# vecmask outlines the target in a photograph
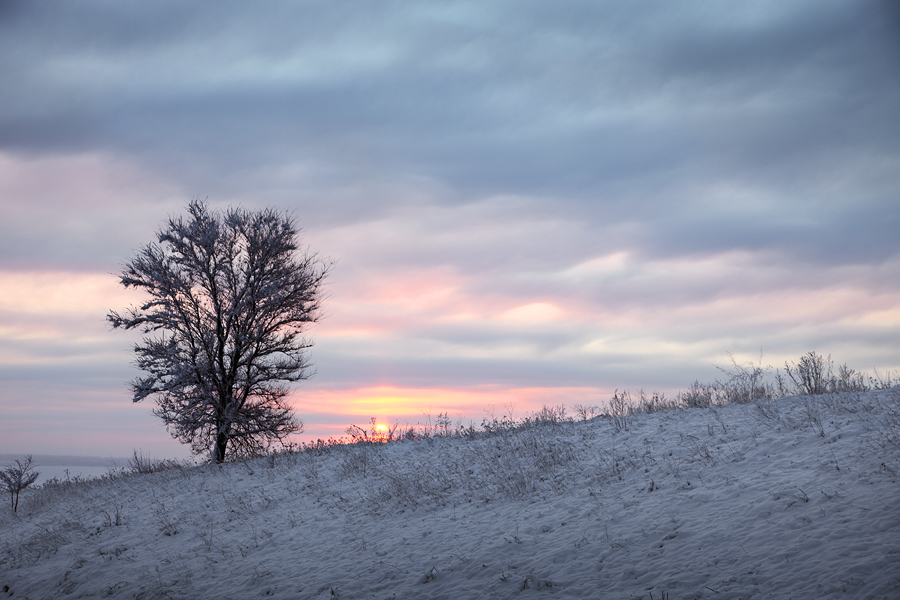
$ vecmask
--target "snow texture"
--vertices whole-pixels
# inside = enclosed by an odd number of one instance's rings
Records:
[[[619,433],[610,418],[539,425],[487,435],[341,447],[317,454],[311,452],[39,488],[25,493],[17,515],[4,511],[0,517],[0,598],[296,598],[300,599],[481,598],[816,598],[900,598],[900,389],[875,392],[794,397],[704,409],[676,410],[629,416]]]

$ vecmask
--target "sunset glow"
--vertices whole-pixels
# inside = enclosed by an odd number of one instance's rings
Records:
[[[366,425],[373,416],[378,420],[377,428],[386,428],[396,423],[403,427],[433,427],[439,414],[446,413],[454,425],[478,425],[486,418],[524,418],[546,406],[568,405],[570,409],[574,404],[595,405],[605,403],[612,390],[601,388],[502,388],[495,386],[484,386],[478,389],[401,388],[386,386],[382,387],[327,391],[299,391],[293,395],[293,406],[308,424],[301,438],[312,439],[343,436],[348,424]],[[342,420],[333,424],[323,423],[325,416],[340,413]]]

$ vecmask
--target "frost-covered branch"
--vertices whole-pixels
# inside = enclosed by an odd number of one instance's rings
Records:
[[[219,462],[232,455],[258,451],[301,429],[284,400],[289,390],[285,385],[309,377],[308,340],[302,334],[308,324],[318,321],[323,283],[332,263],[300,250],[297,227],[292,219],[271,209],[253,212],[233,208],[223,213],[211,212],[203,202],[195,199],[188,206],[189,218],[174,217],[158,232],[157,242],[146,245],[124,268],[120,280],[123,286],[141,289],[150,299],[121,313],[112,310],[107,317],[114,328],[135,329],[146,335],[135,347],[136,365],[147,374],[131,382],[134,402],[153,396],[158,404],[156,414],[161,417],[172,435],[199,453],[213,447],[213,459]]]
[[[20,493],[35,482],[39,476],[38,472],[32,470],[32,456],[28,455],[24,462],[16,459],[15,464],[0,470],[0,485],[10,494],[11,506],[14,512],[17,512]]]

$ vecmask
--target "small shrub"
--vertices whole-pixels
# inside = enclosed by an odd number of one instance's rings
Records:
[[[826,357],[811,351],[799,359],[797,364],[785,362],[785,369],[789,378],[800,393],[810,395],[825,394],[828,390],[828,383],[833,378],[832,371],[833,363],[830,354]]]
[[[900,385],[900,371],[893,372],[888,370],[884,375],[881,375],[876,368],[874,371],[874,376],[868,376],[869,388],[877,390],[886,390]]]
[[[839,367],[837,377],[833,379],[832,386],[834,392],[856,392],[867,391],[870,389],[866,382],[862,373],[851,368],[845,363]]]
[[[340,472],[343,477],[348,478],[355,478],[360,477],[364,479],[368,476],[373,467],[374,460],[370,448],[362,446],[357,448],[348,448],[340,464]]]
[[[575,404],[572,408],[581,420],[586,421],[595,417],[601,414],[601,410],[598,406],[590,405]]]
[[[128,462],[128,468],[132,473],[145,474],[160,472],[175,468],[179,468],[183,465],[174,459],[158,459],[143,455],[143,452],[135,449],[131,457]]]
[[[627,417],[631,403],[631,397],[627,389],[620,394],[616,389],[613,397],[609,402],[608,414],[612,419],[614,430],[617,433],[627,430]]]
[[[831,355],[824,356],[813,352],[809,352],[798,360],[798,364],[785,362],[785,370],[789,379],[797,393],[809,395],[816,395],[828,393],[863,392],[872,389],[888,389],[894,384],[890,372],[883,378],[875,371],[875,377],[870,376],[866,377],[863,373],[849,367],[846,363],[839,366],[836,375],[834,371],[834,365]]]
[[[450,437],[452,434],[452,422],[447,412],[442,413],[438,413],[435,423],[435,434],[439,437]]]
[[[7,467],[0,471],[0,483],[6,491],[10,493],[11,501],[11,507],[15,513],[17,510],[20,493],[35,482],[40,473],[32,470],[32,456],[28,455],[24,462],[16,460],[15,465]]]
[[[507,413],[497,419],[493,405],[484,410],[489,414],[482,421],[481,428],[489,434],[493,434],[511,430],[519,426],[513,416],[512,406],[507,406]]]
[[[816,432],[821,437],[825,437],[825,432],[818,406],[816,406],[811,400],[804,400],[803,405],[805,416],[808,423]]]
[[[299,445],[300,452],[313,454],[319,456],[326,454],[335,448],[343,446],[346,442],[346,440],[342,438],[329,437],[327,441],[320,438],[313,442],[301,442]]]
[[[543,405],[541,410],[533,413],[530,418],[526,418],[526,424],[545,425],[556,425],[566,420],[566,409],[564,405],[559,405],[555,407],[550,407]]]
[[[765,381],[766,374],[772,367],[762,367],[762,356],[756,364],[751,362],[739,363],[731,353],[727,354],[733,366],[729,367],[716,367],[728,377],[723,381],[717,380],[716,385],[723,396],[724,403],[736,403],[745,404],[759,399],[770,398],[773,394],[773,390]]]
[[[708,384],[700,384],[696,379],[689,389],[685,391],[679,392],[676,398],[678,404],[685,408],[707,408],[718,403],[717,400],[718,395],[716,386]]]
[[[368,430],[362,427],[352,424],[344,431],[350,438],[350,443],[385,443],[401,439],[405,434],[397,431],[399,430],[399,424],[395,423],[389,426],[383,425],[378,425],[376,417],[370,418],[370,426]]]
[[[636,407],[633,412],[646,413],[653,413],[666,410],[670,410],[678,408],[678,402],[676,401],[667,399],[664,393],[654,392],[648,397],[641,389],[640,396]]]

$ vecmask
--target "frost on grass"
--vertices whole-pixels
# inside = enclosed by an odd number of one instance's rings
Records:
[[[607,417],[538,419],[463,436],[340,446],[220,465],[170,469],[93,481],[61,482],[24,492],[18,514],[9,510],[0,515],[0,588],[16,597],[53,598],[65,595],[126,598],[288,597],[293,598],[509,598],[542,594],[568,598],[900,597],[900,389],[796,397],[668,411],[662,398],[645,398],[652,411]]]

